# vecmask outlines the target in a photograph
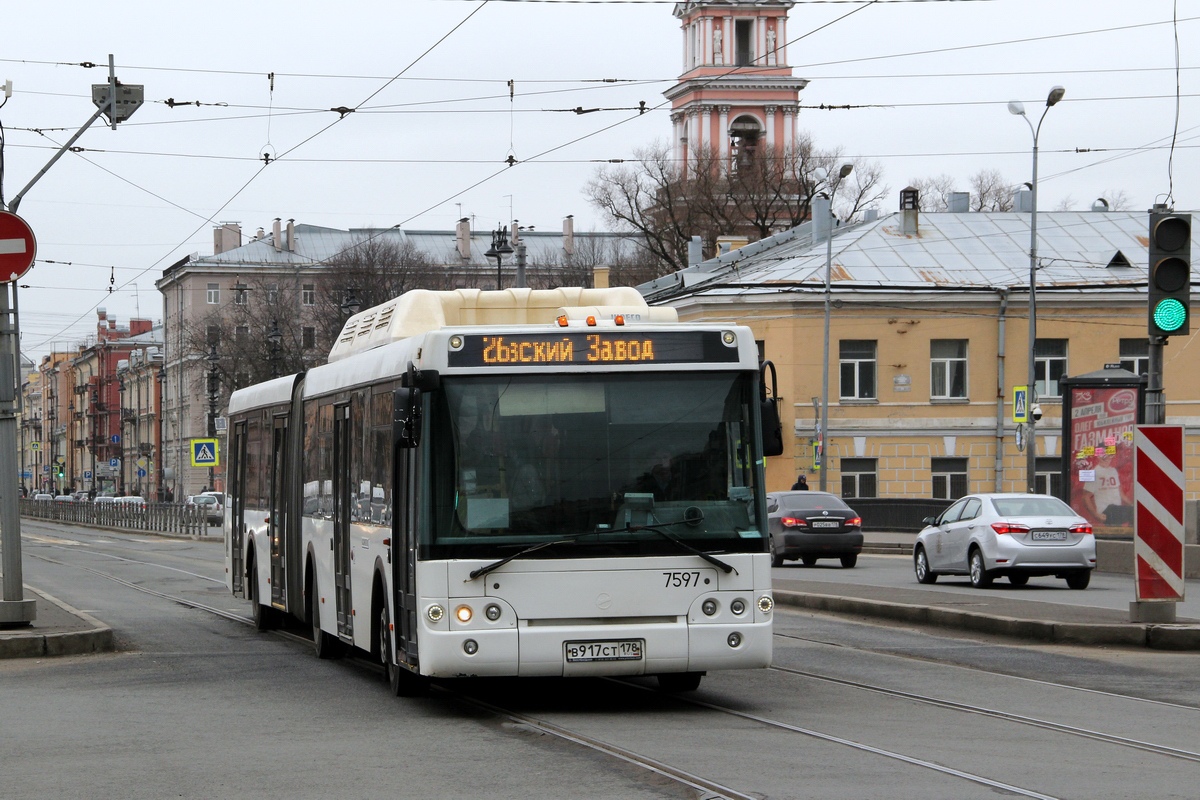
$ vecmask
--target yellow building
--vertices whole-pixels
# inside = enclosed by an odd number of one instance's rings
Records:
[[[830,278],[827,488],[843,496],[948,498],[975,491],[1027,491],[1027,454],[1017,448],[1018,425],[1013,421],[1014,387],[1027,385],[1029,371],[1030,213],[946,212],[917,214],[914,189],[899,213],[833,229],[832,243],[809,223],[639,287],[650,302],[675,306],[682,320],[737,321],[753,328],[764,356],[778,368],[786,451],[767,465],[768,490],[786,490],[801,472],[815,489],[821,480],[814,446],[822,404],[826,269]],[[1060,495],[1071,447],[1062,440],[1062,379],[1120,365],[1136,374],[1146,374],[1150,349],[1147,322],[1148,214],[1099,211],[1039,213],[1035,365],[1038,402],[1044,415],[1036,427],[1036,489]],[[1163,352],[1167,424],[1185,425],[1187,498],[1200,494],[1200,347],[1195,326],[1190,335],[1170,337]]]

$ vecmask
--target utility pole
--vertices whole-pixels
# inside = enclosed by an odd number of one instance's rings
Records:
[[[17,456],[16,394],[19,377],[19,333],[17,287],[18,272],[5,272],[0,278],[4,285],[0,291],[0,547],[3,569],[3,598],[0,602],[0,627],[21,627],[30,625],[36,617],[36,601],[24,599],[21,548]],[[129,118],[142,102],[144,86],[123,86],[116,80],[114,58],[109,54],[109,83],[92,85],[92,97],[98,111],[55,153],[50,160],[9,203],[4,218],[5,226],[13,219],[24,225],[16,213],[23,197],[101,115],[106,115],[112,128]],[[36,246],[30,230],[23,251],[28,257],[27,270],[34,260]]]

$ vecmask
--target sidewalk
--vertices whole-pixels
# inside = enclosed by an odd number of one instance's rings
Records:
[[[37,618],[30,624],[22,627],[0,628],[0,658],[43,657],[84,654],[114,650],[113,630],[84,612],[70,606],[51,596],[25,585],[25,599],[34,599]]]

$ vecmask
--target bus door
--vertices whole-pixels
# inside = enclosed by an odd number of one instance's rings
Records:
[[[286,473],[288,418],[284,416],[276,416],[273,422],[272,443],[269,479],[269,502],[268,533],[270,541],[271,602],[275,607],[286,608],[286,574],[285,561],[287,547],[286,538],[286,504],[285,497],[288,485]]]
[[[418,664],[418,613],[415,574],[417,546],[417,466],[421,451],[413,442],[401,443],[399,436],[394,436],[392,452],[394,456],[393,484],[392,545],[391,555],[394,617],[397,658],[411,665]],[[405,388],[394,393],[393,418],[398,421],[410,417],[412,413],[412,397]]]
[[[236,596],[244,591],[245,566],[244,551],[245,525],[244,521],[247,429],[245,420],[235,423],[233,434],[232,465],[231,477],[232,483],[227,500],[231,503],[230,514],[230,550],[231,590]]]
[[[353,630],[350,578],[350,449],[352,445],[350,407],[347,403],[335,406],[334,412],[333,449],[333,540],[335,597],[339,636],[352,637]]]

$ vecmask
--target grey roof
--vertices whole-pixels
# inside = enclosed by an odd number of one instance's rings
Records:
[[[458,256],[455,231],[407,230],[397,228],[344,230],[305,224],[295,224],[295,252],[284,248],[276,250],[272,234],[268,232],[263,237],[218,254],[193,258],[185,263],[188,268],[232,266],[295,267],[318,267],[355,244],[373,238],[396,242],[410,241],[436,263],[461,267],[464,263]],[[524,231],[519,235],[527,250],[529,264],[562,260],[563,254],[563,236],[562,232]],[[599,232],[575,232],[576,253],[580,252],[588,240],[608,243],[627,255],[638,245],[634,235]],[[495,262],[484,255],[490,249],[492,231],[472,231],[469,266],[494,267]],[[508,255],[504,259],[507,264],[513,264],[514,255]],[[167,273],[185,264],[181,263],[168,269]],[[282,237],[286,242],[286,231]]]
[[[902,214],[898,212],[879,219],[835,228],[832,246],[832,283],[835,289],[964,290],[1029,287],[1030,214],[1015,212],[921,212],[916,235],[902,233]],[[1146,212],[1038,212],[1038,288],[1089,288],[1146,285],[1148,248],[1148,216]],[[745,294],[824,288],[826,240],[813,241],[811,221],[799,227],[638,287],[651,301],[667,301],[684,295]]]

